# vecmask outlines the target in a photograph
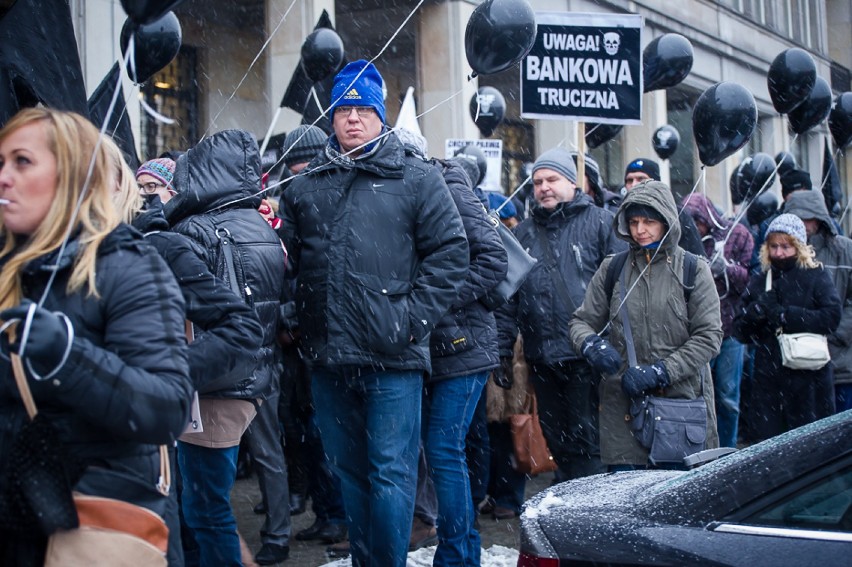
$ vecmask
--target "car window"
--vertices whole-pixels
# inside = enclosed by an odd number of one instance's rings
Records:
[[[742,523],[793,528],[848,532],[852,533],[852,466],[843,470],[837,471],[822,479],[789,495],[750,517]]]

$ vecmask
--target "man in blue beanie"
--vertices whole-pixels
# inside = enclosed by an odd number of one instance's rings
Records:
[[[524,354],[531,367],[531,377],[536,394],[541,425],[549,448],[559,468],[556,478],[560,481],[606,472],[600,458],[597,404],[598,372],[564,338],[568,336],[570,315],[583,303],[585,290],[604,258],[625,248],[626,244],[618,238],[612,229],[613,213],[595,205],[593,199],[577,186],[577,172],[572,154],[564,148],[556,147],[541,154],[532,167],[534,206],[529,217],[516,226],[515,233],[520,243],[539,261],[511,302],[499,310],[497,317],[501,363],[499,385],[510,385],[513,346],[519,329],[523,339]],[[499,502],[494,516],[502,517],[519,513],[520,502],[508,504]]]
[[[429,333],[450,307],[465,280],[469,265],[468,246],[460,216],[440,171],[386,129],[381,75],[372,64],[362,60],[348,64],[336,77],[332,92],[332,136],[283,196],[281,207],[283,223],[280,233],[297,273],[296,301],[302,348],[311,365],[312,387],[317,422],[324,447],[341,484],[349,530],[353,565],[405,566],[414,506],[420,433],[421,400],[424,376],[431,372]]]

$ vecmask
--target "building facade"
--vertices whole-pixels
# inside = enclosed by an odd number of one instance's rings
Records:
[[[555,144],[576,147],[576,122],[557,120],[523,120],[519,113],[519,68],[471,79],[464,48],[465,27],[478,1],[445,0],[187,0],[176,9],[183,31],[183,48],[174,63],[140,87],[125,83],[129,111],[143,160],[167,149],[183,149],[212,132],[230,128],[245,128],[262,140],[268,133],[281,134],[300,124],[301,115],[285,108],[271,124],[300,56],[301,44],[325,10],[343,40],[348,60],[373,58],[386,80],[388,121],[394,124],[404,92],[413,85],[422,129],[433,155],[442,156],[446,138],[481,138],[467,108],[478,87],[489,85],[499,89],[507,101],[506,118],[491,137],[504,140],[503,191],[512,191],[525,177],[524,165]],[[607,185],[618,190],[625,163],[638,156],[656,158],[651,141],[654,130],[667,123],[679,129],[681,146],[670,160],[660,160],[664,177],[680,195],[688,193],[702,177],[692,133],[692,108],[702,92],[714,83],[731,80],[744,86],[754,95],[760,116],[757,131],[745,149],[706,171],[704,191],[724,209],[731,211],[728,178],[741,160],[754,152],[790,151],[818,184],[822,168],[823,142],[830,137],[825,123],[798,137],[771,105],[765,75],[776,54],[791,47],[805,48],[816,60],[818,74],[829,82],[835,95],[852,89],[852,0],[638,0],[529,0],[536,12],[595,12],[640,14],[644,19],[642,45],[665,33],[678,33],[691,40],[695,60],[689,76],[677,87],[643,94],[642,125],[626,126],[616,138],[591,152],[602,165]],[[89,94],[114,62],[122,56],[117,41],[125,17],[119,0],[70,0]],[[163,125],[140,110],[139,98],[178,122],[173,126]],[[836,153],[844,188],[852,177],[852,159]]]

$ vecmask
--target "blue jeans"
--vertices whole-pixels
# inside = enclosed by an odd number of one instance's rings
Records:
[[[475,517],[465,456],[465,438],[488,376],[487,371],[474,374],[440,380],[427,385],[423,416],[423,430],[426,459],[438,500],[437,528],[439,543],[433,562],[434,567],[447,566],[472,567],[480,564],[481,546],[480,536],[473,526]]]
[[[711,368],[714,382],[715,394],[715,404],[720,447],[737,447],[738,425],[740,410],[740,387],[743,369],[744,346],[733,338],[729,337],[723,340],[719,354],[711,362]]]
[[[487,421],[486,398],[484,393],[480,397],[467,433],[466,442],[466,452],[472,504],[476,506],[485,499],[488,493],[489,477],[489,470],[491,455],[491,444],[489,438],[489,430]]]
[[[358,567],[367,565],[406,566],[415,495],[420,428],[423,373],[419,371],[379,370],[367,367],[338,366],[314,369],[312,373],[312,389],[316,410],[317,424],[332,467],[340,479],[349,529],[352,565]]]
[[[237,526],[230,503],[230,494],[235,481],[238,446],[219,449],[209,448],[178,442],[178,458],[182,483],[181,501],[183,516],[190,536],[197,545],[197,549],[186,551],[185,564],[189,567],[242,566]]]
[[[852,408],[852,384],[843,383],[845,384],[835,384],[836,402],[836,412],[839,413]]]

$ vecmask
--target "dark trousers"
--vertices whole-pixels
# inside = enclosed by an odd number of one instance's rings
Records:
[[[493,422],[488,424],[489,437],[491,442],[491,469],[488,493],[495,499],[496,506],[512,510],[519,515],[524,499],[526,480],[526,475],[515,470],[513,466],[514,450],[509,422]]]
[[[533,364],[530,368],[538,405],[539,418],[547,444],[559,468],[556,474],[558,482],[605,472],[607,468],[601,463],[600,456],[598,417],[599,398],[598,393],[599,377],[585,361],[563,361],[554,365]]]

